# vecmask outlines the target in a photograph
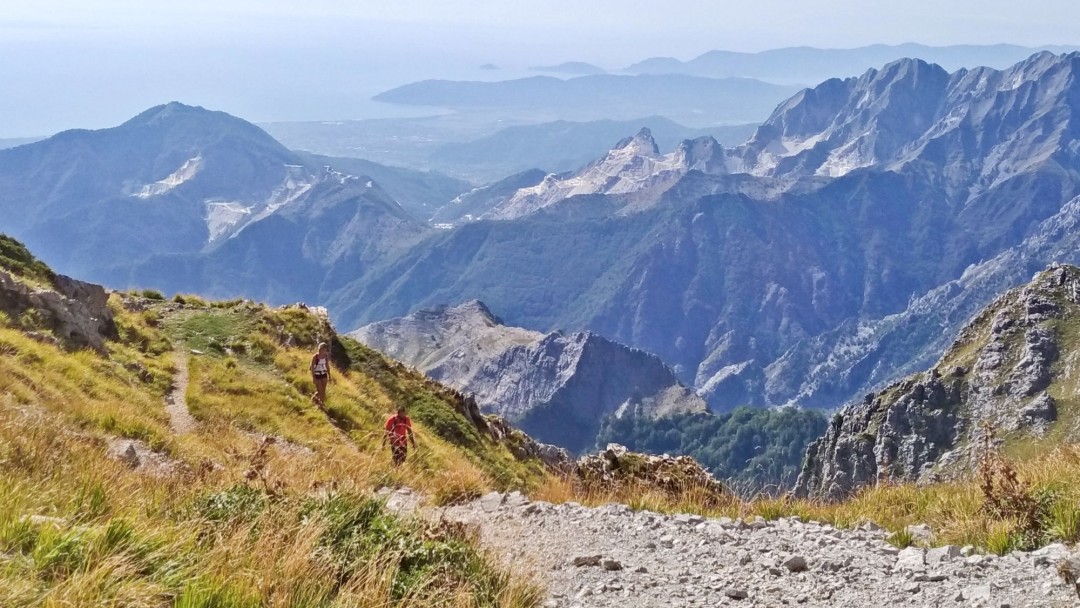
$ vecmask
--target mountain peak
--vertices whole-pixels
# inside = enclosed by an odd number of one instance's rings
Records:
[[[154,125],[183,116],[193,117],[202,116],[226,115],[222,112],[215,112],[199,106],[190,106],[177,101],[173,101],[152,107],[142,112],[124,123],[125,126],[132,125]]]
[[[460,315],[470,317],[477,317],[494,325],[503,325],[502,320],[493,313],[484,302],[478,299],[474,299],[462,303],[456,306],[446,309],[446,314]]]
[[[695,139],[682,141],[679,145],[677,155],[682,155],[682,160],[687,170],[697,170],[707,173],[721,172],[725,169],[724,148],[713,136],[704,136]]]
[[[647,127],[643,127],[633,136],[622,140],[617,143],[614,149],[619,150],[625,149],[642,156],[654,156],[659,155],[659,148],[654,139],[650,129]]]

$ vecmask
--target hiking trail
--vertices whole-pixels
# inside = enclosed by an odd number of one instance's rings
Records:
[[[169,417],[171,428],[174,434],[179,435],[193,432],[197,426],[197,422],[188,409],[186,399],[186,393],[189,382],[189,354],[180,348],[174,351],[175,370],[171,389],[165,400],[165,409]]]

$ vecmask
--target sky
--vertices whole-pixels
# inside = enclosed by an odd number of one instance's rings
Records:
[[[151,106],[172,100],[222,109],[254,121],[293,120],[333,120],[397,115],[407,111],[368,101],[380,91],[423,78],[508,78],[527,74],[527,67],[579,59],[615,70],[649,57],[670,56],[686,60],[712,49],[751,51],[802,45],[835,48],[914,42],[934,45],[1011,43],[1023,45],[1080,44],[1080,14],[1073,0],[985,0],[880,2],[875,0],[665,0],[398,0],[393,2],[361,0],[169,0],[0,0],[0,138],[47,135],[69,127],[96,128],[114,125]],[[504,68],[497,72],[482,72],[476,68],[486,62]]]

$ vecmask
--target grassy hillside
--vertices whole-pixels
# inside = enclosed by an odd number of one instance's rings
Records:
[[[112,294],[110,302],[121,338],[108,343],[108,354],[67,350],[0,317],[0,606],[376,606],[532,606],[540,600],[536,587],[512,577],[481,552],[468,530],[401,519],[389,514],[371,495],[375,487],[409,485],[440,503],[469,498],[491,489],[536,487],[545,478],[540,463],[516,461],[507,448],[482,434],[454,409],[454,395],[352,341],[334,339],[336,371],[326,415],[311,405],[307,361],[315,342],[333,338],[329,326],[316,312],[302,308],[272,309],[248,302],[205,303],[194,297],[169,302],[152,292],[139,295]],[[383,418],[403,402],[411,409],[421,448],[397,470],[379,448]],[[196,424],[187,432],[175,432],[164,404],[184,366],[190,374],[184,397]],[[3,268],[37,279],[47,277],[29,256],[14,268],[5,242]]]

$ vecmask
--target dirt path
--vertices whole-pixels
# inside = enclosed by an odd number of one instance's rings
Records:
[[[185,396],[189,381],[188,360],[189,354],[183,350],[175,350],[174,355],[174,360],[176,371],[174,375],[172,388],[165,401],[165,408],[170,420],[170,425],[174,433],[178,435],[184,434],[194,431],[197,423],[188,410]]]

